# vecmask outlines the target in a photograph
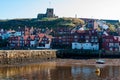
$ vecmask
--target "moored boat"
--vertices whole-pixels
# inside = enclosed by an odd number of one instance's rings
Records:
[[[105,64],[105,60],[99,59],[95,62],[98,64]]]

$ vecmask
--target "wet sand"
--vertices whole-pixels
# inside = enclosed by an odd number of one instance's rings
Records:
[[[0,67],[9,66],[21,66],[35,64],[41,64],[45,63],[54,62],[58,65],[60,66],[65,65],[63,66],[67,65],[65,66],[74,65],[97,65],[96,60],[98,59],[54,59],[52,60],[48,60],[46,61],[42,60],[41,62],[41,60],[30,62],[20,63],[16,63],[9,65],[3,65],[5,64],[1,65],[0,66]],[[105,60],[105,64],[101,64],[103,65],[108,66],[120,66],[120,59],[111,59],[107,58],[109,59],[105,58],[107,59],[102,59]]]
[[[56,63],[61,65],[96,65],[97,64],[96,61],[98,59],[60,59],[56,60]],[[102,59],[105,60],[105,64],[103,64],[101,65],[110,66],[108,65],[115,66],[120,66],[120,59]],[[60,63],[61,63],[62,64],[60,64]]]

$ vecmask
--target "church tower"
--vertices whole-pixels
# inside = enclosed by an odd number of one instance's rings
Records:
[[[46,15],[48,18],[53,18],[54,16],[54,9],[52,8],[47,8]]]

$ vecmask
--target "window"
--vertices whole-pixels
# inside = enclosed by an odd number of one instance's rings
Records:
[[[59,42],[62,42],[60,39]]]
[[[66,44],[69,44],[69,42],[66,42]]]
[[[92,33],[94,33],[94,30],[92,30]],[[91,23],[91,25],[92,25],[92,24]]]
[[[65,36],[62,37],[65,38]]]
[[[119,43],[114,43],[115,48],[116,47],[119,47]]]
[[[91,42],[94,42],[94,39],[91,39]]]
[[[110,51],[114,50],[112,49],[114,48],[110,48]]]
[[[35,40],[39,40],[40,39],[36,37]]]
[[[89,42],[89,40],[86,40],[86,42]]]
[[[44,39],[47,40],[47,38]]]
[[[89,39],[89,36],[86,36],[86,39]]]
[[[115,48],[115,51],[118,51],[118,48]]]
[[[94,36],[92,36],[91,39],[94,39]]]
[[[113,42],[113,39],[110,39],[110,42]]]
[[[52,11],[50,8],[49,10],[50,14]]]
[[[59,32],[59,34],[63,34],[63,32]]]
[[[95,38],[95,42],[98,42],[97,38],[96,40]]]
[[[23,40],[23,37],[21,37],[20,40]]]
[[[67,40],[63,39],[61,40],[65,41]]]
[[[97,36],[94,37],[97,39]]]
[[[109,47],[113,47],[113,43],[109,43]]]
[[[40,42],[43,43],[44,43],[44,41]]]
[[[13,47],[16,45],[14,44],[9,44]]]
[[[79,38],[76,36],[74,36],[74,38]]]
[[[109,39],[106,39],[106,42],[109,42]]]
[[[75,42],[79,41],[77,40],[79,39],[74,39]]]

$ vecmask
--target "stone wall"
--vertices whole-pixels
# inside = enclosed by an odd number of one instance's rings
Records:
[[[18,64],[23,63],[21,64],[25,63],[34,62],[38,62],[42,60],[45,60],[43,61],[48,60],[52,60],[50,59],[56,58],[56,52],[58,51],[54,50],[1,50],[0,53],[0,64]]]
[[[22,64],[34,63],[41,62],[50,61],[57,58],[99,58],[99,51],[82,50],[81,50],[0,50],[0,65],[11,65],[15,64],[13,65],[17,64],[15,65]],[[104,52],[106,53],[101,52],[101,59],[102,57],[105,58],[120,58],[120,53],[117,52],[113,53],[115,52],[109,53],[111,52]]]

